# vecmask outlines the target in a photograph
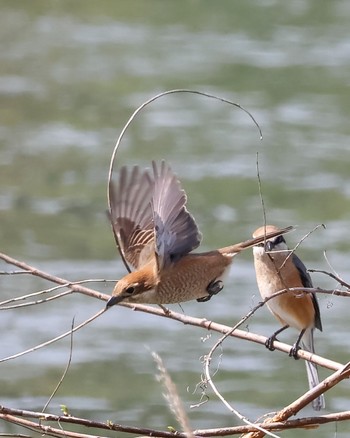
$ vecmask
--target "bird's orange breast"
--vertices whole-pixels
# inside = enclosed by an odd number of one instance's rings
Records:
[[[288,325],[299,330],[309,327],[313,327],[315,322],[315,311],[311,295],[301,292],[295,292],[289,291],[268,301],[267,305],[272,312],[282,325]],[[285,260],[284,258],[280,260],[274,256],[275,263],[265,255],[264,263],[258,260],[255,261],[256,271],[259,290],[263,298],[270,296],[275,293],[284,289],[289,288],[303,287],[300,276],[296,268],[290,259],[281,267]]]

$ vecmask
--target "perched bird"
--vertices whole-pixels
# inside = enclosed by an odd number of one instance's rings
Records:
[[[301,287],[312,288],[313,286],[311,278],[305,266],[295,253],[289,250],[284,237],[280,235],[260,243],[253,247],[255,268],[258,287],[262,298],[265,299],[275,293],[284,289]],[[274,350],[273,344],[277,335],[289,327],[295,327],[300,333],[289,354],[297,359],[297,354],[300,343],[304,350],[314,353],[314,329],[318,328],[322,332],[322,327],[319,307],[315,293],[310,293],[289,291],[268,301],[267,306],[271,312],[281,324],[282,328],[278,330],[267,340],[266,345],[270,350]],[[311,389],[320,383],[316,365],[306,360],[306,366],[309,385]],[[257,238],[279,230],[276,226],[269,225],[258,228],[253,234],[253,238]],[[324,397],[322,395],[313,401],[313,409],[318,410],[325,407]]]
[[[118,247],[129,273],[117,282],[112,295],[107,303],[109,307],[121,302],[159,304],[179,303],[191,300],[206,301],[223,289],[223,279],[235,255],[241,251],[265,240],[263,236],[220,249],[202,253],[190,253],[200,245],[201,235],[193,217],[186,208],[187,197],[178,180],[169,166],[163,161],[158,165],[153,161],[153,175],[135,165],[130,171],[125,167],[121,168],[117,189],[111,182],[109,189],[111,223]],[[272,237],[291,231],[291,227],[269,233],[266,238]],[[135,270],[131,273],[128,264],[132,265]]]

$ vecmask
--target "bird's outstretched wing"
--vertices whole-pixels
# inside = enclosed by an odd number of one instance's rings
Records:
[[[125,264],[130,263],[133,267],[137,269],[144,265],[154,254],[154,235],[153,216],[151,202],[154,189],[154,182],[147,171],[141,171],[139,167],[135,166],[129,171],[125,166],[120,169],[119,181],[117,187],[111,182],[109,189],[110,203],[111,209],[110,214],[110,218],[117,245]]]
[[[152,160],[154,179],[154,190],[152,200],[152,206],[154,218],[155,240],[155,248],[158,266],[158,270],[165,268],[199,246],[201,239],[201,235],[193,217],[186,208],[187,197],[178,180],[168,165],[163,160],[159,166]]]

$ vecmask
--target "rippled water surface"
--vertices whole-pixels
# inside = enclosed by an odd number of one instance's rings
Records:
[[[311,234],[297,250],[309,268],[330,270],[324,255],[325,250],[330,264],[345,280],[350,281],[348,262],[350,243],[347,231],[350,217],[349,148],[349,126],[350,5],[347,1],[241,2],[136,2],[56,2],[52,0],[31,2],[3,1],[0,22],[0,233],[1,251],[53,274],[72,280],[91,278],[115,280],[125,273],[106,217],[106,184],[109,161],[117,136],[135,108],[156,93],[174,88],[188,88],[214,93],[239,103],[253,114],[263,130],[263,142],[250,118],[237,108],[189,94],[167,96],[154,103],[137,117],[123,140],[116,166],[127,163],[149,164],[152,159],[166,158],[179,176],[189,197],[189,207],[204,234],[203,249],[208,249],[245,239],[264,221],[255,167],[258,154],[261,183],[268,222],[281,226],[298,225],[297,231],[287,236],[291,246],[321,222],[328,226]],[[67,376],[47,410],[59,414],[59,404],[66,404],[73,415],[107,421],[165,429],[169,425],[179,427],[166,406],[160,385],[155,381],[156,367],[150,351],[160,354],[180,393],[193,428],[232,426],[240,423],[208,389],[209,402],[192,410],[190,406],[200,401],[201,362],[220,335],[118,306],[74,335],[73,357]],[[226,399],[251,421],[296,399],[306,388],[305,366],[278,352],[270,353],[261,346],[236,339],[226,340],[212,366],[219,368],[214,379]],[[104,303],[80,295],[70,295],[50,303],[1,312],[1,358],[20,352],[69,330],[74,316],[76,325],[102,308]],[[30,410],[41,410],[63,373],[69,357],[70,342],[68,338],[49,347],[0,365],[0,404]],[[223,292],[208,303],[189,303],[171,309],[232,326],[260,300],[255,283],[251,252],[237,258]],[[349,361],[348,312],[346,299],[319,295],[324,331],[316,333],[316,351],[321,355],[342,363]],[[18,276],[1,276],[1,300],[53,286],[36,278]],[[349,384],[345,381],[327,394],[327,412],[349,410]],[[262,309],[243,328],[267,336],[279,326],[266,309]],[[298,437],[347,437],[350,431],[348,422],[296,433]],[[313,274],[315,285],[332,288],[337,284],[325,275]],[[93,283],[94,288],[110,294],[113,283]],[[3,423],[0,429],[7,432],[19,430]],[[282,339],[291,344],[295,336],[292,331]],[[16,269],[1,263],[0,270]],[[297,436],[294,431],[282,434],[286,437]],[[310,407],[300,415],[312,415]],[[320,369],[321,378],[331,373]]]

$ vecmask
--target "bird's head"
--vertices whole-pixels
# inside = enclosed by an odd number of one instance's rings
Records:
[[[154,288],[155,287],[152,276],[148,276],[141,272],[135,271],[125,276],[117,282],[112,293],[112,297],[108,301],[106,305],[108,307],[110,307],[121,302],[134,303],[145,303],[149,302],[149,295]]]
[[[279,235],[262,242],[256,245],[253,249],[254,255],[261,255],[267,252],[282,252],[289,251],[285,240],[283,235]],[[272,232],[278,232],[279,228],[275,226],[271,225],[267,225],[259,228],[253,233],[253,238],[256,238]]]

